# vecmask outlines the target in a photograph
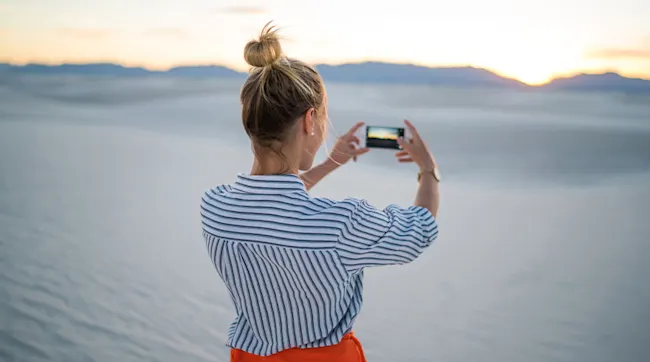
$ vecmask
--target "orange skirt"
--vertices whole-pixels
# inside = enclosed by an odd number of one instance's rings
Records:
[[[241,350],[235,349],[231,349],[231,353],[230,362],[292,362],[296,361],[305,362],[366,362],[362,347],[358,339],[350,332],[343,337],[340,343],[331,346],[314,348],[291,348],[266,357],[251,354]]]

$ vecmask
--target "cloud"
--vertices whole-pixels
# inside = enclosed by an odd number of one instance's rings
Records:
[[[54,30],[59,34],[68,37],[80,39],[95,40],[104,40],[119,35],[136,35],[139,33],[130,33],[120,32],[119,30],[111,29],[73,28],[61,28]],[[150,28],[142,31],[138,34],[150,37],[175,38],[179,39],[190,37],[187,31],[181,28]],[[0,28],[0,36],[2,35],[2,31]]]
[[[637,49],[612,48],[608,49],[600,49],[592,51],[588,53],[588,57],[592,58],[603,59],[650,59],[650,49]]]
[[[218,9],[217,8],[217,12],[222,13],[238,15],[257,15],[266,14],[267,12],[266,8],[251,6],[233,6],[231,7],[226,7]]]
[[[146,31],[144,35],[156,37],[177,38],[188,38],[189,36],[188,32],[181,28],[154,28]]]
[[[644,36],[637,46],[620,48],[606,48],[594,49],[586,54],[588,58],[597,59],[616,60],[620,60],[624,59],[629,60],[650,60],[650,36]]]
[[[109,38],[115,35],[115,33],[113,30],[105,29],[76,28],[61,28],[56,30],[56,32],[62,35],[75,38],[96,40]]]

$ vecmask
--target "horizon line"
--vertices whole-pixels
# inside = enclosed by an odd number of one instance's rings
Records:
[[[609,69],[605,69],[590,71],[585,70],[572,72],[560,73],[553,75],[543,82],[535,83],[530,83],[514,77],[504,75],[500,72],[486,67],[482,67],[470,64],[450,64],[432,65],[420,64],[416,62],[395,62],[379,60],[355,60],[351,61],[337,62],[310,63],[313,67],[324,66],[358,65],[370,63],[375,63],[391,65],[408,65],[416,67],[431,69],[469,68],[486,70],[500,77],[517,81],[530,86],[542,86],[550,83],[554,80],[558,79],[575,77],[581,75],[596,75],[613,74],[630,79],[638,79],[650,81],[650,77],[638,75],[629,76],[624,75],[617,71]],[[223,64],[215,63],[179,63],[165,67],[154,67],[141,64],[128,63],[117,61],[104,60],[88,61],[72,61],[50,62],[36,61],[16,62],[0,59],[0,64],[6,64],[11,66],[20,67],[31,65],[52,66],[52,67],[66,65],[114,65],[129,69],[142,69],[154,73],[164,73],[176,68],[191,67],[221,67],[244,75],[248,72],[245,70],[239,70],[235,67]]]

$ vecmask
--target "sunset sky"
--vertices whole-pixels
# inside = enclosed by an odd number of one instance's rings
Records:
[[[541,83],[556,75],[613,70],[625,75],[650,78],[650,0],[553,0],[537,1],[515,0],[463,0],[439,2],[420,0],[383,1],[347,0],[310,1],[306,0],[239,1],[231,0],[0,0],[0,61],[13,63],[112,62],[158,69],[187,64],[219,64],[242,70],[246,68],[242,55],[244,46],[269,19],[281,26],[286,54],[313,63],[337,63],[375,60],[435,66],[474,65],[530,83]]]

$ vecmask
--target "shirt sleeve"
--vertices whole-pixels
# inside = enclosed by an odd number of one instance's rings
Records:
[[[344,265],[349,271],[365,267],[373,266],[403,264],[413,261],[437,238],[438,232],[437,222],[429,210],[418,206],[413,206],[402,208],[396,205],[391,205],[382,210],[369,205],[365,200],[354,200],[351,208],[347,209],[349,216],[343,226],[337,244],[337,250]]]

